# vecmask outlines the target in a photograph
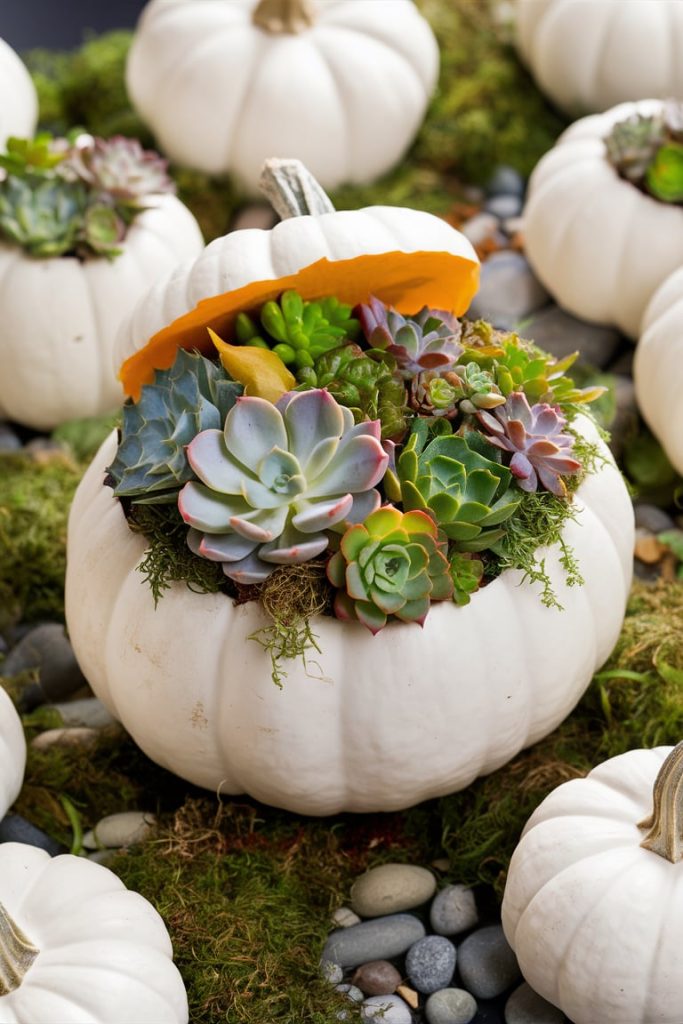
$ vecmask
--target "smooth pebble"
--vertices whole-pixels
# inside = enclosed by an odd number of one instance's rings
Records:
[[[525,194],[526,185],[525,180],[516,169],[507,165],[500,165],[494,172],[487,185],[486,190],[486,196],[491,197],[501,195],[512,195],[521,197]]]
[[[99,699],[93,697],[79,699],[67,702],[57,703],[49,706],[60,714],[64,725],[68,727],[81,726],[96,729],[102,728],[116,723],[116,721]]]
[[[18,451],[22,446],[21,440],[7,423],[0,422],[0,452]]]
[[[662,509],[656,506],[645,503],[639,503],[634,506],[636,528],[646,529],[651,533],[655,534],[676,528],[672,518]]]
[[[340,965],[330,960],[322,959],[320,962],[320,974],[322,978],[331,984],[336,985],[342,982],[344,972]]]
[[[13,842],[22,843],[40,848],[53,856],[66,852],[65,847],[21,816],[16,814],[8,814],[0,822],[0,843]]]
[[[509,194],[501,194],[492,197],[487,200],[484,207],[485,211],[493,215],[502,221],[519,216],[522,210],[523,202],[520,196]]]
[[[335,987],[338,992],[345,994],[350,1001],[357,1003],[361,1003],[365,998],[364,993],[358,988],[352,984],[337,984]]]
[[[26,686],[20,695],[19,704],[21,712],[27,712],[48,700],[60,700],[87,684],[79,667],[63,626],[57,623],[45,623],[30,630],[10,652],[3,664],[3,675],[12,676],[29,669],[38,669],[40,682]]]
[[[352,978],[352,983],[364,992],[366,996],[392,994],[401,983],[401,976],[398,970],[386,960],[375,960],[361,965],[355,971]]]
[[[446,988],[430,995],[426,1003],[425,1012],[428,1024],[468,1024],[475,1017],[478,1008],[475,998],[468,992],[462,989],[454,988]]]
[[[361,1007],[361,1020],[378,1022],[378,1024],[412,1024],[412,1015],[409,1006],[399,997],[395,995],[380,995],[371,997],[364,1002]]]
[[[326,942],[322,955],[323,959],[331,960],[346,969],[353,968],[373,960],[391,959],[404,953],[417,941],[425,935],[424,925],[416,917],[406,914],[396,914],[362,922],[357,925],[337,930],[331,933]]]
[[[30,745],[35,750],[46,750],[55,747],[89,747],[98,741],[99,733],[95,729],[83,727],[67,727],[46,730],[33,738]]]
[[[437,935],[428,935],[411,946],[406,956],[406,971],[409,979],[416,990],[424,994],[430,994],[447,987],[452,979],[456,962],[456,948],[446,937]]]
[[[433,901],[430,910],[430,921],[433,931],[440,935],[454,935],[474,927],[478,923],[479,917],[473,890],[461,884],[448,885],[438,892]]]
[[[469,319],[483,318],[490,321],[495,327],[505,330],[511,330],[548,302],[549,294],[536,277],[524,255],[511,249],[493,253],[482,265],[479,289],[467,313]]]
[[[562,1011],[547,1001],[532,989],[527,983],[523,983],[511,994],[505,1006],[505,1024],[564,1024],[566,1017]]]
[[[433,874],[425,868],[408,864],[388,863],[369,870],[355,881],[351,889],[351,908],[363,918],[379,917],[411,909],[424,903],[432,897],[436,889],[436,880]]]
[[[481,212],[476,214],[468,220],[461,226],[460,230],[475,247],[481,245],[497,232],[499,228],[499,222],[497,217],[493,213]]]
[[[535,342],[538,346],[560,359],[578,350],[581,362],[597,368],[605,368],[613,358],[621,343],[621,335],[616,328],[586,322],[573,316],[555,304],[551,304],[535,312],[524,326],[523,333],[524,337]]]
[[[361,918],[348,907],[343,906],[336,909],[332,915],[332,922],[336,927],[341,928],[349,927],[356,924],[360,923]]]
[[[491,999],[501,994],[522,976],[514,953],[507,941],[501,925],[492,925],[477,930],[467,937],[458,947],[458,967],[463,986],[477,998]]]
[[[87,849],[92,850],[100,848],[125,847],[142,842],[151,832],[156,822],[155,816],[149,812],[137,811],[129,811],[107,816],[100,820],[93,830],[89,830],[83,837],[83,846]]]

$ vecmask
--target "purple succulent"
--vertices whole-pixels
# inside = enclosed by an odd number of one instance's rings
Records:
[[[512,392],[505,404],[492,410],[478,410],[477,416],[491,443],[513,455],[509,466],[522,489],[528,492],[536,491],[540,482],[545,489],[560,497],[566,495],[566,487],[561,477],[575,475],[581,468],[581,464],[571,453],[574,437],[562,432],[567,423],[558,408],[540,402],[531,407],[523,392]]]
[[[414,316],[406,318],[375,297],[371,297],[368,305],[360,305],[355,311],[367,340],[371,347],[384,350],[395,358],[400,373],[408,379],[428,370],[444,369],[454,364],[464,350],[458,342],[461,332],[461,325],[453,315],[444,311],[430,309],[426,306]]]
[[[167,161],[154,151],[144,150],[137,139],[115,136],[107,140],[88,136],[80,136],[72,154],[61,167],[66,167],[93,188],[105,193],[120,202],[136,203],[148,195],[175,191],[175,186],[167,173]]]

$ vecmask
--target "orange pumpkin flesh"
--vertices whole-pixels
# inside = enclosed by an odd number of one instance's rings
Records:
[[[167,369],[172,365],[178,348],[197,350],[209,355],[214,349],[206,328],[210,327],[227,340],[237,314],[255,310],[287,289],[296,289],[306,301],[333,295],[351,306],[368,301],[372,294],[404,313],[414,313],[426,305],[460,315],[466,311],[478,285],[479,265],[463,257],[446,252],[427,251],[408,253],[398,251],[335,261],[324,258],[287,277],[254,282],[235,290],[201,300],[195,308],[177,319],[150,338],[147,344],[123,363],[119,375],[126,394],[137,401],[142,385],[152,380],[154,369]]]

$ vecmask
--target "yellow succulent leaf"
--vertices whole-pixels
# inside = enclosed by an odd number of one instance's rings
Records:
[[[220,356],[221,363],[233,379],[244,385],[246,396],[259,397],[276,404],[282,395],[296,387],[296,379],[277,355],[270,349],[244,345],[232,345],[222,340],[212,329],[208,328],[209,335]]]

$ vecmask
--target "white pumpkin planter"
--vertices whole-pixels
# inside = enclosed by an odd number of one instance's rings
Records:
[[[33,135],[38,117],[38,103],[36,91],[30,76],[24,64],[15,52],[4,40],[0,39],[0,149],[4,149],[5,143],[10,136],[28,137]]]
[[[638,404],[645,419],[679,473],[683,473],[683,404],[680,399],[683,386],[683,269],[679,269],[662,284],[648,306],[643,320],[641,337],[636,352],[634,367],[634,377]]]
[[[0,686],[0,821],[18,796],[23,781],[26,759],[26,746],[23,728],[19,717],[10,698],[4,689]]]
[[[173,195],[148,196],[144,202],[149,208],[135,219],[121,245],[122,253],[112,261],[100,256],[82,261],[75,257],[34,258],[15,245],[0,244],[0,307],[4,316],[0,343],[0,412],[5,416],[36,429],[47,430],[66,420],[111,413],[120,405],[122,396],[113,359],[114,340],[120,320],[155,281],[181,262],[198,254],[204,246],[200,230],[190,211]]]
[[[580,119],[562,134],[555,147],[544,156],[532,173],[524,216],[526,253],[539,279],[565,309],[586,320],[614,324],[633,339],[637,338],[646,306],[663,280],[683,263],[683,208],[651,198],[620,176],[607,159],[604,139],[616,123],[637,112],[648,116],[663,107],[659,100],[622,104],[602,114]]]
[[[527,981],[540,995],[561,1008],[577,1024],[680,1024],[683,999],[683,743],[673,750],[669,747],[631,751],[601,764],[586,777],[563,784],[546,798],[529,820],[511,861],[502,908],[503,927]]]
[[[128,59],[127,84],[133,104],[154,132],[161,148],[175,161],[209,173],[233,172],[245,188],[255,192],[262,163],[268,156],[297,157],[305,163],[323,186],[331,188],[345,182],[366,183],[382,175],[399,162],[418,130],[437,80],[439,59],[435,37],[411,0],[248,0],[151,0],[143,13]]]
[[[518,50],[543,92],[561,109],[574,116],[608,109],[616,104],[645,97],[683,97],[683,66],[678,56],[683,48],[683,7],[678,0],[523,0],[516,0],[516,37]]]
[[[521,584],[520,573],[506,572],[461,609],[449,603],[434,604],[423,627],[393,623],[373,638],[363,626],[320,616],[311,621],[322,652],[307,672],[300,660],[288,661],[283,691],[273,686],[269,656],[249,636],[269,622],[258,603],[236,605],[223,595],[196,595],[180,584],[165,592],[155,612],[151,594],[137,570],[147,543],[128,528],[120,505],[102,481],[118,445],[114,434],[103,445],[77,491],[69,522],[66,606],[71,640],[81,667],[96,693],[151,758],[198,785],[226,793],[247,793],[267,803],[310,814],[397,809],[465,786],[551,731],[574,707],[597,667],[606,659],[619,633],[631,577],[633,534],[631,502],[606,448],[604,465],[577,493],[578,521],[567,525],[565,538],[574,548],[587,584],[567,589],[557,550],[547,551],[547,567],[564,612],[546,609],[534,587]],[[340,284],[339,299],[349,302],[348,281],[356,268],[356,302],[372,292],[406,310],[428,303],[461,313],[469,304],[476,282],[477,259],[467,239],[438,218],[412,210],[376,207],[360,211],[291,217],[268,232],[246,229],[213,242],[192,268],[181,270],[150,292],[120,333],[123,382],[133,394],[150,365],[171,365],[179,339],[193,344],[193,330],[202,332],[216,305],[234,303],[255,280],[276,295],[285,287],[309,287],[308,296],[324,293],[306,277],[325,255],[329,261],[320,272]]]
[[[160,915],[141,895],[128,890],[113,872],[91,861],[66,854],[52,858],[44,851],[21,843],[0,844],[0,1024],[55,1024],[188,1024],[188,1004],[183,982],[172,960],[172,944]]]

